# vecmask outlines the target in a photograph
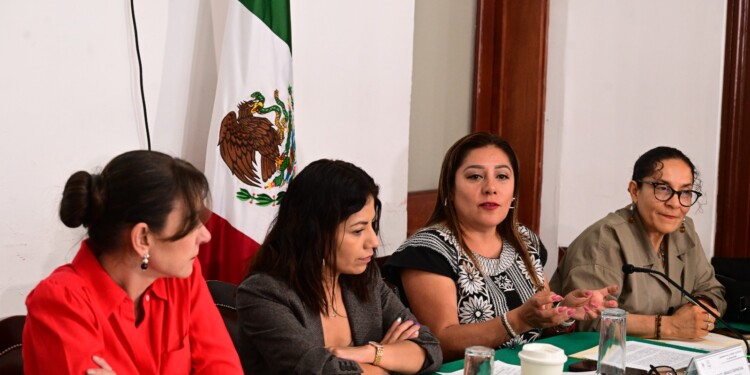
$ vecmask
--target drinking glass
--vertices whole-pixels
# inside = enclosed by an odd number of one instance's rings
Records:
[[[494,349],[482,346],[472,346],[465,349],[464,368],[464,375],[493,375],[494,367]]]
[[[603,311],[601,315],[599,347],[597,369],[597,374],[604,375],[624,375],[626,368],[626,311],[618,308],[608,308]]]

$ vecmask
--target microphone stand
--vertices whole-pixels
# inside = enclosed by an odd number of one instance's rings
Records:
[[[681,286],[662,272],[646,268],[633,266],[632,264],[623,265],[622,270],[626,275],[631,274],[636,272],[654,274],[659,276],[682,292],[688,301],[700,307],[720,322],[735,335],[743,341],[747,350],[746,357],[750,362],[750,345],[743,335],[733,327],[726,322],[720,317]]]

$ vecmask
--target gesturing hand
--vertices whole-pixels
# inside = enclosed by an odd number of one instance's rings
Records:
[[[563,298],[551,291],[545,290],[537,293],[527,300],[519,307],[512,311],[517,313],[519,319],[528,327],[522,327],[524,332],[529,329],[534,328],[545,328],[555,326],[569,319],[571,314],[576,310],[574,309],[562,306],[554,308],[553,303],[561,301]]]
[[[617,307],[617,302],[614,300],[607,300],[606,298],[619,290],[619,285],[611,285],[604,288],[596,290],[592,290],[578,289],[567,294],[561,303],[562,306],[566,306],[575,310],[571,315],[575,320],[590,320],[598,318],[604,308],[608,308]]]

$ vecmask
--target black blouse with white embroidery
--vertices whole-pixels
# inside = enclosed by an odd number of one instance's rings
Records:
[[[404,305],[409,306],[400,279],[400,269],[414,269],[434,273],[451,278],[456,283],[458,316],[460,324],[473,323],[487,321],[518,307],[535,293],[535,287],[520,253],[509,243],[503,239],[503,248],[499,258],[493,259],[476,254],[482,273],[460,247],[457,238],[445,226],[437,225],[423,229],[416,233],[392,254],[382,270],[387,281],[397,286]],[[544,280],[543,268],[547,259],[547,252],[538,236],[526,227],[519,224],[520,235],[526,244],[538,278]],[[511,347],[533,341],[540,337],[541,329],[532,329],[504,343],[501,347]]]

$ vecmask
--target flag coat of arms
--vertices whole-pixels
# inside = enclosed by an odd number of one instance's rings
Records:
[[[289,0],[237,0],[229,3],[218,73],[217,88],[207,146],[205,173],[211,185],[213,214],[206,225],[212,235],[212,240],[201,247],[200,258],[206,278],[222,280],[237,284],[241,282],[247,270],[248,261],[263,240],[270,224],[276,214],[276,206],[282,199],[288,183],[296,171],[294,124],[293,117],[291,34]]]

